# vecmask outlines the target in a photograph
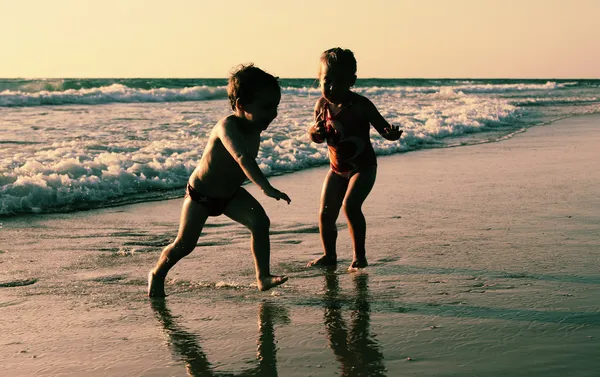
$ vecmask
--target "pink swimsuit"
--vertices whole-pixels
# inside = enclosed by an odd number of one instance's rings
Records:
[[[373,166],[377,165],[375,153],[370,140],[370,123],[362,113],[356,110],[358,108],[351,103],[342,108],[338,114],[332,115],[326,103],[317,121],[325,120],[328,133],[327,141],[331,170],[337,174],[348,178],[362,168]]]

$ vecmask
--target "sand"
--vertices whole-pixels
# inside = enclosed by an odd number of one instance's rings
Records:
[[[344,217],[340,217],[339,266],[334,272],[303,267],[321,252],[317,226],[318,198],[326,167],[271,178],[273,185],[292,196],[291,206],[265,197],[252,186],[246,188],[262,202],[272,221],[272,271],[290,276],[285,286],[259,293],[254,282],[247,230],[223,217],[210,219],[197,249],[170,272],[166,289],[170,295],[163,301],[149,300],[145,295],[146,276],[164,245],[172,241],[177,230],[181,199],[66,214],[2,218],[0,233],[0,374],[10,376],[222,376],[597,376],[600,369],[600,268],[600,115],[571,118],[531,129],[501,142],[464,147],[425,150],[379,158],[378,180],[364,207],[368,225],[367,254],[371,266],[359,273],[346,273],[352,252]]]

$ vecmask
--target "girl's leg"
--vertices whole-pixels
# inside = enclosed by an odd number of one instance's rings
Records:
[[[343,205],[349,224],[349,229],[353,244],[354,252],[353,260],[350,268],[362,268],[367,266],[365,243],[366,233],[366,222],[362,210],[362,205],[368,195],[373,187],[376,177],[376,166],[362,169],[351,177],[347,193]]]
[[[324,250],[324,255],[308,263],[308,266],[331,266],[337,264],[337,254],[336,250],[337,230],[336,223],[348,185],[348,179],[342,177],[330,170],[325,179],[322,190],[321,199],[319,221],[319,226],[321,238]]]
[[[241,188],[225,209],[224,214],[233,220],[247,227],[251,232],[251,248],[254,260],[258,287],[261,291],[267,290],[286,281],[288,277],[271,275],[270,270],[270,240],[269,235],[270,221],[263,208],[257,200],[243,188]]]
[[[164,248],[154,269],[150,271],[149,278],[148,293],[150,297],[165,297],[164,280],[169,270],[181,259],[192,252],[196,245],[204,225],[208,217],[208,212],[207,208],[193,201],[189,197],[185,197],[182,209],[178,234],[174,242]]]

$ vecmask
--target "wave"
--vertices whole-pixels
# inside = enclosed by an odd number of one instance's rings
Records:
[[[8,90],[32,93],[43,91],[57,91],[90,89],[106,87],[117,84],[133,89],[141,89],[146,90],[162,88],[173,89],[179,89],[200,86],[218,87],[227,85],[227,79],[148,79],[140,78],[134,79],[114,78],[100,79],[102,78],[88,79],[52,78],[47,79],[0,79],[0,92]]]
[[[0,107],[16,107],[47,106],[73,104],[90,105],[114,103],[175,102],[227,99],[226,81],[222,79],[191,79],[187,80],[159,79],[145,80],[141,79],[101,80],[82,80],[51,79],[47,80],[0,80]],[[408,80],[386,79],[364,79],[356,84],[355,91],[367,95],[385,95],[416,96],[441,94],[446,95],[511,93],[528,92],[550,92],[580,85],[580,82],[522,82],[510,83],[480,82],[469,80]],[[289,95],[308,96],[318,96],[320,91],[315,80],[305,79],[282,79],[282,93]],[[96,85],[107,84],[103,86]]]
[[[227,99],[226,87],[197,86],[179,89],[174,88],[138,89],[133,89],[120,84],[113,84],[109,86],[89,89],[71,89],[64,91],[44,91],[33,93],[6,90],[0,93],[0,107],[22,107],[52,105],[79,104],[91,105],[113,103],[165,102],[199,101],[204,100]]]
[[[98,150],[94,153],[84,145],[77,145],[75,150],[59,143],[51,147],[51,154],[41,151],[32,156],[22,156],[18,167],[0,166],[0,217],[25,213],[45,213],[66,212],[180,197],[187,181],[203,151],[195,146],[179,153],[167,153],[168,145],[152,145],[135,153]],[[508,108],[490,108],[489,112],[467,121],[459,114],[443,118],[433,118],[423,122],[417,119],[406,120],[403,125],[405,130],[401,143],[389,143],[372,130],[372,144],[378,156],[434,147],[454,146],[443,139],[479,134],[485,139],[485,131],[498,130],[506,134],[515,128],[514,121],[516,114]],[[304,127],[291,127],[265,135],[257,159],[260,168],[266,176],[280,175],[328,164],[327,147],[312,143],[307,139]],[[185,142],[171,141],[172,145]],[[79,157],[65,158],[66,154]]]
[[[532,98],[520,99],[513,104],[516,106],[524,107],[528,107],[559,106],[586,105],[591,104],[600,103],[600,97],[543,97],[539,98]]]
[[[407,95],[440,94],[444,95],[453,94],[466,94],[497,93],[499,94],[512,92],[545,91],[551,91],[564,88],[572,83],[565,83],[547,82],[543,84],[528,84],[524,83],[512,84],[475,84],[467,82],[459,85],[418,86],[373,86],[367,87],[357,86],[352,90],[365,95],[373,95],[394,94]],[[300,88],[290,87],[285,87],[281,90],[286,94],[297,95],[306,95],[319,94],[321,90],[315,87],[304,87]]]
[[[227,98],[225,86],[201,85],[177,88],[131,88],[121,83],[113,83],[107,86],[32,93],[7,90],[0,93],[0,106],[32,106],[62,104],[93,104],[119,102],[182,102],[167,112],[160,106],[97,106],[92,109],[71,107],[50,110],[31,108],[2,109],[4,126],[0,128],[0,217],[26,213],[53,213],[96,208],[182,196],[187,179],[202,155],[202,149],[215,121],[229,113],[227,107],[196,111],[196,104],[187,102]],[[499,140],[534,125],[567,116],[600,112],[600,92],[572,81],[506,82],[481,82],[473,80],[432,81],[422,81],[410,86],[391,86],[393,80],[365,80],[355,90],[371,98],[388,122],[402,126],[404,133],[400,143],[388,143],[373,131],[372,142],[377,154],[384,155],[428,148],[448,147]],[[312,107],[320,91],[310,84],[315,80],[293,81],[301,86],[285,86],[282,79],[284,98],[280,115],[263,134],[261,148],[256,161],[267,176],[283,174],[327,164],[327,148],[308,141],[306,130],[311,121]],[[51,85],[74,85],[54,80]]]

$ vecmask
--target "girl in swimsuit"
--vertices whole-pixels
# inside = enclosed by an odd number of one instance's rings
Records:
[[[309,135],[312,141],[319,143],[327,142],[330,161],[330,168],[323,185],[320,206],[319,228],[324,251],[324,255],[308,263],[308,266],[332,266],[337,264],[336,242],[337,238],[336,221],[342,206],[347,217],[354,250],[353,259],[349,270],[367,267],[365,244],[366,232],[366,223],[361,207],[374,185],[377,168],[376,157],[370,139],[371,124],[383,138],[392,141],[399,140],[403,131],[397,126],[391,125],[384,119],[370,99],[349,90],[355,84],[357,64],[353,52],[347,49],[333,48],[321,54],[319,78],[322,95],[316,102],[314,110],[315,124],[309,128]]]

